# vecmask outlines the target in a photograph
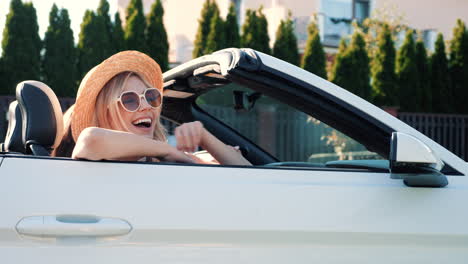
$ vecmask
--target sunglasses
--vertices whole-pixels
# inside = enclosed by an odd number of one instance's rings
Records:
[[[122,93],[118,98],[118,102],[120,102],[124,109],[130,112],[135,112],[141,108],[141,101],[143,97],[149,105],[153,108],[158,108],[162,103],[162,96],[160,91],[156,88],[147,88],[142,94],[138,94],[133,91],[127,91]]]

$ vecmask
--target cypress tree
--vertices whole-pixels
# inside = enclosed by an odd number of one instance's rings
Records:
[[[262,6],[258,9],[257,20],[257,27],[256,32],[258,35],[257,40],[258,38],[258,44],[259,46],[257,50],[264,53],[269,54],[271,54],[271,50],[269,45],[270,39],[268,33],[268,23],[266,17],[263,13],[263,6]]]
[[[43,79],[55,92],[59,96],[75,96],[76,88],[76,50],[74,45],[73,32],[70,27],[70,18],[66,9],[61,9],[60,12],[54,3],[49,15],[49,25],[44,37],[44,46],[45,50],[42,62],[43,72]]]
[[[415,61],[417,72],[418,72],[419,80],[418,88],[420,92],[420,100],[419,102],[421,112],[432,112],[432,94],[430,88],[430,83],[429,81],[430,77],[429,68],[429,64],[426,49],[423,42],[420,38],[416,43],[415,48]]]
[[[242,27],[241,46],[245,48],[251,48],[264,53],[270,54],[269,39],[267,27],[268,27],[266,18],[262,12],[262,7],[257,11],[248,9],[246,12],[246,21]]]
[[[96,16],[92,10],[86,10],[83,20],[81,24],[81,30],[79,35],[79,39],[77,47],[78,53],[78,61],[77,68],[79,79],[80,79],[93,67],[100,63],[105,58],[101,52],[100,42],[101,38],[101,32],[98,31],[96,20]]]
[[[131,1],[127,9],[127,16],[126,25],[124,33],[125,38],[126,48],[132,50],[137,50],[143,52],[147,52],[146,39],[145,34],[146,26],[146,22],[143,10],[142,0],[131,0]]]
[[[353,93],[357,92],[353,90],[350,83],[352,79],[351,74],[352,76],[352,66],[350,58],[348,55],[348,46],[345,39],[341,38],[339,46],[338,51],[336,55],[331,74],[330,75],[330,81],[347,90]]]
[[[40,37],[38,33],[39,27],[37,21],[36,9],[34,7],[32,2],[24,3],[24,7],[26,12],[25,29],[26,29],[24,33],[28,36],[24,41],[29,44],[28,50],[24,50],[26,52],[30,51],[30,53],[25,53],[29,58],[29,65],[26,66],[31,68],[27,76],[34,79],[41,79],[40,74],[41,58],[40,53],[42,49],[42,42]]]
[[[125,12],[125,21],[128,21],[133,14],[134,12],[138,11],[138,10],[143,8],[142,3],[141,1],[130,0],[129,4],[128,4],[126,9]]]
[[[398,98],[398,94],[397,79],[395,71],[395,52],[394,43],[392,39],[390,30],[388,25],[384,24],[377,38],[377,50],[371,66],[373,97],[374,103],[381,106],[385,105],[390,106],[398,106],[399,101]]]
[[[161,0],[157,0],[152,6],[149,14],[147,23],[148,25],[146,33],[148,50],[148,54],[154,59],[158,62],[163,72],[169,69],[169,59],[168,61],[169,44],[167,38],[167,34],[164,26],[163,19],[164,11]]]
[[[113,27],[110,16],[109,15],[109,2],[108,4],[107,0],[101,0],[98,7],[97,11],[97,15],[103,18],[104,23],[106,30],[106,32],[107,34],[108,32],[110,38],[110,34],[109,33],[112,32],[112,27]]]
[[[240,41],[239,28],[237,20],[237,16],[235,6],[233,2],[231,2],[228,13],[226,19],[224,31],[225,33],[225,47],[229,48],[230,47],[240,47]]]
[[[370,63],[366,48],[366,44],[362,33],[356,30],[352,36],[351,42],[347,50],[346,56],[349,58],[351,67],[350,71],[351,71],[349,86],[349,90],[353,91],[357,95],[369,101],[373,98],[371,98],[372,89],[370,85]]]
[[[281,21],[276,33],[276,37],[275,42],[273,48],[273,56],[281,59],[295,65],[299,65],[299,54],[297,44],[297,39],[295,35],[293,26],[293,22],[291,18],[291,12],[286,21]]]
[[[2,59],[4,67],[3,75],[4,80],[2,87],[1,93],[6,94],[13,95],[15,90],[16,84],[22,81],[30,79],[36,80],[40,80],[40,52],[42,47],[42,43],[38,33],[38,27],[36,11],[32,3],[27,3],[23,4],[20,0],[12,0],[10,4],[10,9],[6,19],[6,23],[3,33],[2,46],[3,52]]]
[[[466,28],[465,23],[458,18],[456,27],[453,30],[453,37],[450,43],[450,51],[449,68],[452,82],[453,86],[454,102],[455,112],[462,114],[468,114],[468,108],[466,105],[465,99],[468,98],[468,34]]]
[[[405,100],[400,100],[400,104],[401,110],[406,111],[410,111],[415,112],[420,111],[419,103],[421,100],[421,92],[419,89],[419,80],[418,71],[416,65],[415,42],[414,44],[413,31],[411,30],[407,30],[404,42],[397,54],[396,67],[396,72],[398,81],[399,93],[399,97]]]
[[[438,112],[448,113],[453,111],[453,101],[451,88],[450,77],[448,70],[448,62],[445,50],[445,46],[443,36],[441,33],[439,33],[436,40],[435,45],[435,51],[432,55],[430,61],[431,72],[430,77],[430,82],[432,94],[433,104],[433,111]]]
[[[214,11],[213,4],[215,0],[206,0],[202,8],[201,17],[198,22],[199,22],[198,29],[194,43],[194,49],[192,54],[193,58],[199,57],[205,54],[204,52],[206,47],[207,42],[207,38],[210,31],[211,21]]]
[[[209,33],[207,37],[207,42],[206,47],[204,51],[204,54],[208,54],[223,48],[225,48],[225,39],[224,22],[220,16],[219,14],[219,10],[217,6],[213,5],[213,13],[210,25],[210,29]]]
[[[255,49],[256,42],[257,28],[256,24],[258,19],[254,10],[248,9],[247,8],[246,14],[246,18],[244,23],[242,27],[242,33],[240,41],[241,41],[241,46],[245,48],[253,48]]]
[[[286,25],[288,21],[281,20],[276,32],[276,37],[273,45],[272,54],[273,56],[283,60],[286,60],[289,56],[288,52],[290,47],[288,47],[288,38],[287,25]]]
[[[106,58],[114,54],[115,52],[114,44],[112,43],[113,37],[112,33],[113,27],[109,14],[109,3],[105,0],[100,0],[99,6],[98,6],[96,18],[98,22],[99,31],[101,31],[101,41],[102,45],[101,47],[104,57]]]
[[[315,74],[320,77],[325,79],[327,78],[326,67],[326,58],[324,50],[320,40],[319,32],[316,24],[313,21],[308,27],[308,37],[303,57],[302,58],[301,67],[306,70]]]
[[[0,88],[0,95],[14,95],[15,87],[14,79],[20,79],[17,77],[11,76],[13,68],[10,68],[8,65],[15,62],[15,57],[18,57],[18,54],[16,54],[14,46],[21,41],[21,26],[20,22],[22,18],[20,17],[24,16],[23,7],[21,0],[13,0],[10,2],[9,13],[7,14],[5,26],[3,31],[2,48],[2,55],[0,59],[0,72],[2,84]]]
[[[115,52],[119,52],[125,50],[124,33],[122,26],[122,24],[119,13],[117,11],[114,16],[114,21],[112,31],[112,42],[114,45],[114,50]]]

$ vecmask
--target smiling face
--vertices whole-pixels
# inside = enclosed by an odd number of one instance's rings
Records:
[[[95,114],[96,126],[109,129],[129,132],[161,141],[166,141],[166,134],[165,129],[160,122],[160,115],[162,106],[155,108],[151,107],[145,99],[128,100],[129,98],[121,97],[122,93],[133,92],[140,96],[146,89],[151,87],[150,83],[143,79],[135,73],[131,72],[122,72],[115,76],[104,86],[96,99]],[[135,105],[141,104],[139,108],[133,112],[127,111],[122,105],[123,100],[127,100],[126,104],[132,109],[136,109]],[[147,89],[149,95],[154,94],[150,99],[154,99],[158,98],[159,93],[152,93]],[[157,106],[157,102],[153,102]]]
[[[122,101],[118,103],[118,110],[121,117],[122,121],[130,132],[148,137],[153,138],[154,133],[157,121],[159,123],[160,107],[156,108],[151,107],[145,99],[141,98],[140,103],[140,107],[136,111],[132,112],[127,111],[122,105]],[[123,86],[123,92],[134,92],[139,95],[144,95],[145,90],[149,88],[147,84],[141,80],[137,75],[131,75],[127,80]]]

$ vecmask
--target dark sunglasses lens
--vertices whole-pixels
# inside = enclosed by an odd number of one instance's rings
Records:
[[[160,94],[158,90],[156,89],[150,89],[146,91],[145,96],[146,99],[149,105],[150,105],[153,107],[158,107],[161,105],[161,101],[162,99]]]
[[[136,111],[139,107],[140,99],[138,95],[136,93],[132,92],[130,92],[122,94],[121,99],[123,106],[129,111]]]

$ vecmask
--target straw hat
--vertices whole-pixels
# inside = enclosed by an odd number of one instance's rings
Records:
[[[73,139],[76,141],[82,130],[91,126],[97,126],[94,116],[96,100],[99,93],[108,81],[121,72],[130,71],[136,73],[147,81],[154,87],[162,90],[163,85],[162,74],[160,67],[152,58],[143,53],[136,51],[122,51],[110,57],[89,71],[83,79],[79,87],[75,104],[74,113],[71,118]]]

